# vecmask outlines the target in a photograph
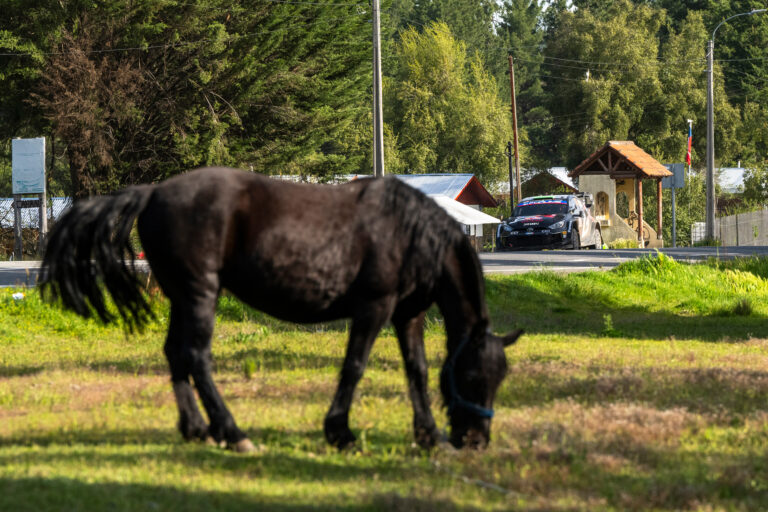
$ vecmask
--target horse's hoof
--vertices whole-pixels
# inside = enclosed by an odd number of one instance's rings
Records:
[[[362,449],[354,440],[342,446],[339,446],[338,449],[340,453],[353,454],[362,453]]]
[[[415,438],[416,442],[421,449],[429,450],[435,447],[440,440],[440,432],[435,428],[418,428],[415,433]]]
[[[352,432],[347,430],[340,434],[334,435],[328,435],[326,438],[329,443],[340,451],[354,451],[355,447],[356,438]]]
[[[247,438],[245,438],[231,445],[230,444],[231,449],[235,452],[240,453],[247,453],[254,452],[256,449],[252,442]]]
[[[226,442],[222,440],[217,442],[212,436],[207,436],[204,441],[204,443],[208,446],[216,447],[221,448],[225,448],[226,446]]]

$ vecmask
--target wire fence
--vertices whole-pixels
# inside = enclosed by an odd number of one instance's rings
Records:
[[[22,243],[23,258],[39,257],[39,208],[21,208]],[[14,219],[13,198],[0,198],[0,259],[13,259],[14,245]],[[49,198],[47,209],[47,215],[49,227],[71,206],[72,202],[71,198],[63,197]]]

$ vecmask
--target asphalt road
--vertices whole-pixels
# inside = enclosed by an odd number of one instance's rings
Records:
[[[485,273],[513,273],[526,272],[545,268],[557,272],[579,272],[589,270],[608,270],[623,262],[648,254],[652,254],[656,251],[652,249],[623,249],[621,250],[592,250],[522,251],[495,253],[481,253],[480,258]],[[736,247],[666,248],[659,250],[679,261],[697,262],[712,257],[727,259],[737,257],[768,256],[768,246],[751,246],[749,247]],[[40,261],[23,261],[21,262],[0,262],[0,287],[30,287],[36,284],[39,273]]]
[[[624,262],[649,254],[655,254],[655,249],[630,249],[612,250],[590,250],[524,251],[493,253],[481,253],[480,257],[485,273],[517,273],[545,268],[557,272],[579,272],[589,270],[608,270]],[[705,260],[711,257],[730,259],[735,257],[768,256],[768,246],[752,246],[748,247],[727,247],[665,248],[659,250],[679,261],[696,262]]]

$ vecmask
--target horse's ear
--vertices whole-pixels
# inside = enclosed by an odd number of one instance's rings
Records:
[[[501,338],[503,345],[507,347],[515,343],[523,332],[522,328],[511,333],[506,335]]]

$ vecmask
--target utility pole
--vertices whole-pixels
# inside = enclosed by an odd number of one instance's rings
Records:
[[[718,24],[713,31],[707,47],[707,127],[706,162],[707,166],[706,175],[707,200],[706,201],[706,238],[714,241],[715,207],[714,172],[714,129],[713,96],[713,60],[715,35],[721,25],[734,18],[768,12],[768,9],[753,9],[753,10],[733,15],[725,19]]]
[[[511,109],[513,121],[513,134],[514,148],[515,166],[516,192],[517,202],[521,201],[520,165],[519,160],[518,133],[516,107],[516,98],[514,78],[513,58],[511,54],[508,55],[510,74],[511,102]]]
[[[383,141],[383,120],[382,97],[381,68],[380,35],[380,0],[372,0],[373,20],[373,134],[374,138],[373,145],[373,165],[374,177],[384,177]]]
[[[509,190],[510,212],[510,216],[514,215],[513,214],[515,202],[514,199],[514,191],[513,168],[513,159],[514,155],[513,145],[510,140],[507,144],[507,150],[504,154],[508,157],[509,183]]]
[[[713,63],[714,41],[709,40],[707,50],[707,125],[706,148],[706,197],[705,238],[710,241],[714,239],[715,207],[714,174],[714,127],[713,104]]]

